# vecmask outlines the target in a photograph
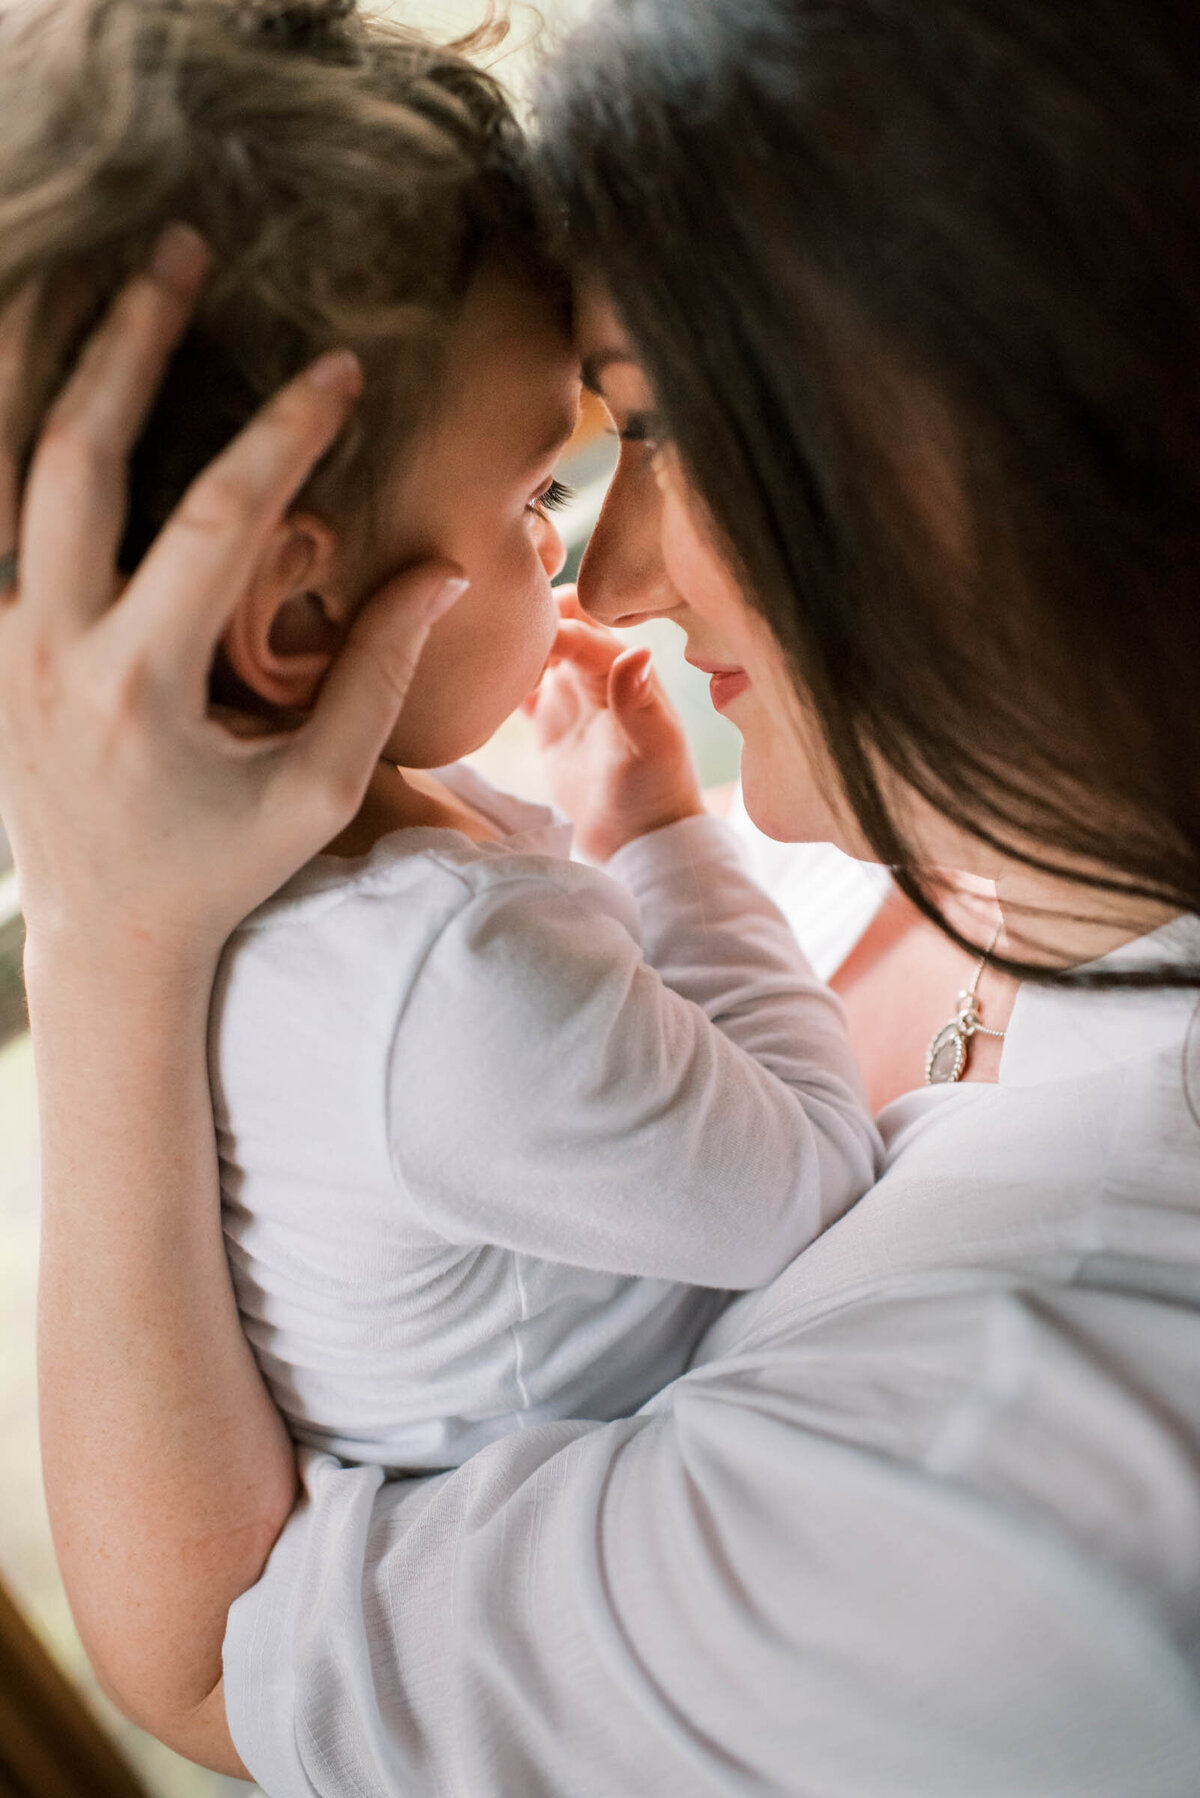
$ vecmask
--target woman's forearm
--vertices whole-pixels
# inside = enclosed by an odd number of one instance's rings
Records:
[[[350,352],[331,351],[281,390],[202,473],[128,582],[114,566],[125,513],[120,467],[141,435],[157,386],[186,327],[211,258],[193,230],[173,225],[112,305],[46,418],[22,495],[6,441],[25,408],[24,365],[38,294],[0,312],[0,803],[17,864],[28,926],[27,977],[41,1095],[45,1181],[41,1372],[46,1477],[55,1539],[73,1607],[101,1677],[123,1708],[193,1757],[239,1771],[224,1722],[220,1653],[228,1602],[255,1579],[295,1495],[292,1451],[239,1328],[222,1247],[206,1060],[208,991],[220,945],[236,925],[355,816],[432,625],[466,587],[456,566],[428,561],[404,570],[363,606],[306,722],[283,738],[243,739],[209,715],[207,675],[217,643],[271,533],[345,423],[361,389],[361,367]]]
[[[28,980],[43,1133],[44,1225],[40,1293],[40,1392],[46,1488],[58,1558],[79,1629],[102,1682],[124,1711],[184,1752],[236,1773],[220,1700],[221,1646],[228,1607],[256,1578],[295,1499],[293,1450],[239,1326],[224,1254],[205,1047],[211,968],[182,966],[147,974],[89,946],[86,959],[31,941]]]

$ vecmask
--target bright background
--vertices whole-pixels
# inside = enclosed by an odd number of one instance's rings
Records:
[[[34,1382],[34,1319],[38,1218],[36,1111],[32,1058],[27,1035],[0,1049],[0,1444],[0,1571],[13,1596],[138,1768],[154,1798],[227,1798],[253,1789],[208,1773],[180,1759],[122,1720],[97,1690],[76,1635],[54,1563],[40,1481]],[[728,781],[736,772],[737,736],[709,707],[706,680],[682,662],[680,633],[662,621],[633,634],[652,645],[664,680],[685,714],[706,784]],[[561,522],[573,552],[572,572],[599,507],[613,459],[613,445],[594,429],[565,458],[561,476],[577,487],[577,502]],[[588,0],[542,0],[537,10],[519,2],[512,6],[513,26],[507,50],[495,62],[519,90],[525,85],[536,54],[587,7]],[[517,715],[476,760],[497,783],[535,798],[542,795],[540,773],[525,722]],[[480,19],[481,0],[430,0],[392,9],[411,22],[449,37],[467,30]],[[6,860],[0,832],[0,911],[4,904]]]

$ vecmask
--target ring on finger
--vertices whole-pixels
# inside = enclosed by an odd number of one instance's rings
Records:
[[[18,554],[14,551],[0,557],[0,596],[17,585],[18,577]]]

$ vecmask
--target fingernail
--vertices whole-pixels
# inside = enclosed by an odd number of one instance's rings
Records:
[[[192,227],[177,221],[167,226],[158,238],[149,263],[150,272],[157,279],[173,287],[189,290],[199,281],[207,270],[211,259],[209,248],[202,236]]]
[[[433,590],[427,602],[427,615],[431,622],[435,622],[457,602],[469,588],[470,582],[467,577],[456,576],[448,578]]]
[[[325,353],[307,370],[307,380],[318,389],[338,391],[348,396],[356,395],[361,391],[363,378],[361,365],[353,350],[339,349]]]

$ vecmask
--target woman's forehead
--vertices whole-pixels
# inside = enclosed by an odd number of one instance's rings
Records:
[[[577,297],[575,316],[575,341],[585,390],[598,395],[617,411],[640,411],[653,405],[651,388],[626,329],[611,299],[602,287],[581,288]]]
[[[597,375],[617,360],[631,362],[635,360],[628,333],[607,290],[595,280],[583,280],[576,285],[574,309],[574,330],[576,346],[584,371],[585,385],[594,386],[588,375]]]

